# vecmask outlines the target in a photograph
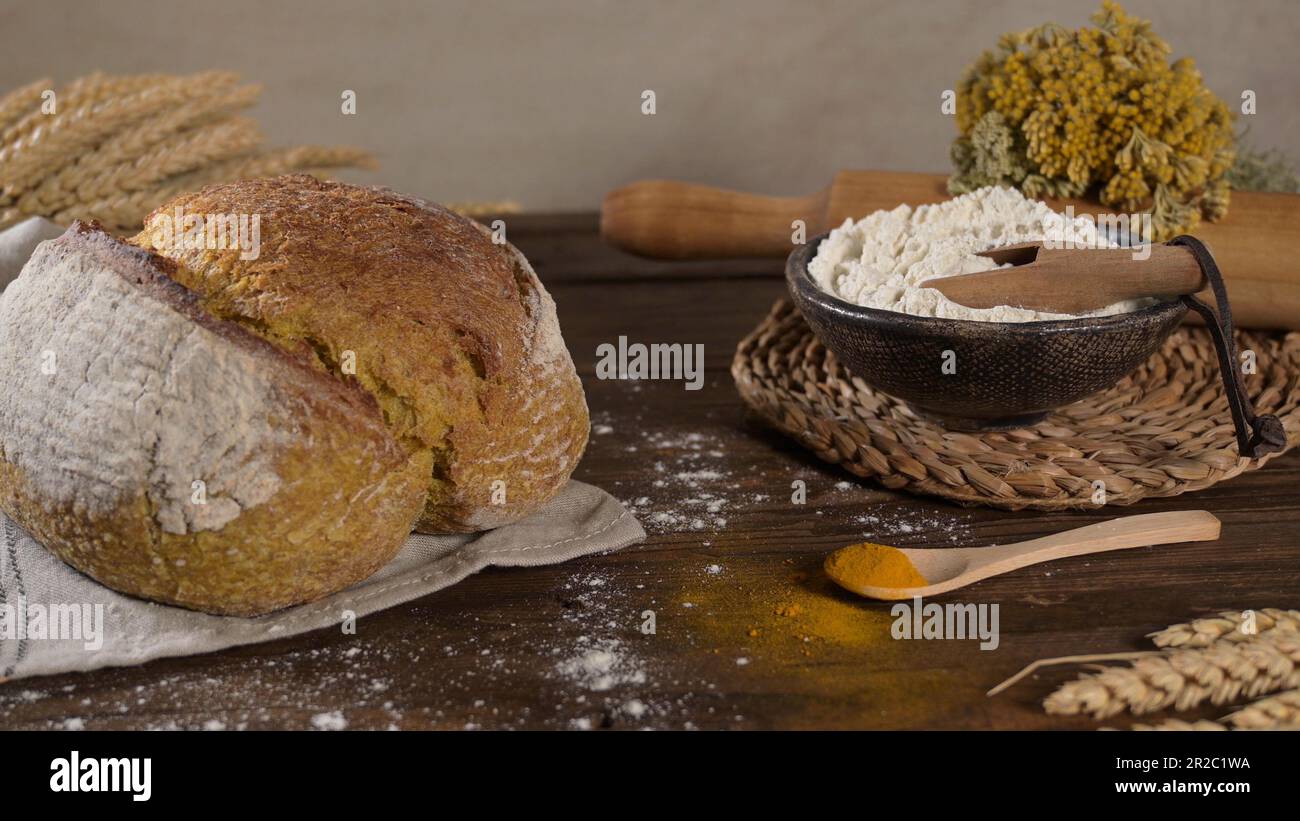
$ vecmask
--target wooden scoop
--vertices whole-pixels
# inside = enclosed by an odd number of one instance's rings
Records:
[[[1149,297],[1166,297],[1196,293],[1206,286],[1203,274],[1191,252],[1184,246],[1154,244],[1145,249],[1049,248],[1040,241],[1000,247],[978,254],[1006,267],[975,273],[925,280],[921,286],[934,288],[953,301],[972,308],[989,308],[1004,305],[1039,311],[1074,314],[1100,309],[1118,302]]]
[[[879,587],[860,584],[833,571],[835,554],[860,548],[856,545],[837,550],[826,562],[828,574],[844,588],[865,597],[882,600],[900,600],[941,594],[990,577],[1010,572],[1031,565],[1063,558],[1136,547],[1183,542],[1217,540],[1220,534],[1220,521],[1208,511],[1198,510],[1146,514],[1123,517],[1027,541],[999,546],[967,548],[899,548],[929,584],[919,587]]]

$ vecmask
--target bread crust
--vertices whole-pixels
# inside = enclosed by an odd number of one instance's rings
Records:
[[[406,448],[389,432],[373,396],[322,371],[306,358],[276,347],[243,327],[204,312],[199,298],[173,279],[173,263],[78,223],[58,239],[41,244],[22,274],[0,298],[0,381],[9,393],[0,401],[0,507],[61,559],[116,590],[207,612],[251,616],[321,597],[365,578],[396,555],[423,503],[429,459]],[[42,373],[42,353],[58,365]]]
[[[585,447],[590,424],[583,390],[559,331],[554,304],[523,255],[478,224],[431,203],[382,189],[351,186],[300,175],[225,183],[178,197],[146,218],[144,230],[131,240],[178,263],[172,276],[199,295],[206,310],[251,329],[282,349],[308,351],[324,370],[374,395],[391,433],[413,451],[427,452],[431,465],[427,499],[416,528],[426,532],[467,532],[497,527],[528,515],[554,496],[571,474]],[[242,259],[239,250],[179,247],[158,229],[180,211],[186,214],[258,215],[262,245],[257,259]]]

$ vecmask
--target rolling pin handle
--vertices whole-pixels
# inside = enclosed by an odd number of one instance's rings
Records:
[[[769,197],[668,180],[644,180],[615,189],[604,198],[601,211],[601,235],[614,246],[643,256],[671,259],[708,259],[761,256],[787,256],[795,246],[795,220],[804,220],[808,237],[820,230],[826,196],[796,197]]]

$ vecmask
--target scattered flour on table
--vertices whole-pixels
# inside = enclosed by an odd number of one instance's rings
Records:
[[[212,657],[207,667],[154,674],[146,683],[123,685],[141,676],[140,670],[105,669],[74,684],[34,686],[26,681],[0,686],[0,726],[27,729],[117,729],[126,725],[149,730],[350,729],[452,728],[457,729],[562,728],[693,729],[692,718],[700,714],[728,715],[734,709],[703,670],[666,665],[658,655],[671,606],[646,590],[665,581],[638,564],[620,563],[617,570],[593,571],[578,564],[538,598],[536,617],[514,620],[481,605],[429,615],[417,604],[404,617],[407,629],[349,637],[320,635],[321,645],[246,656]],[[693,569],[700,577],[723,581],[724,565],[700,561]],[[642,633],[646,610],[658,611],[660,636]],[[420,669],[420,677],[393,676],[394,669]]]
[[[634,656],[624,650],[623,641],[610,638],[594,639],[584,636],[577,640],[574,654],[558,663],[557,670],[563,677],[580,686],[596,692],[604,692],[618,685],[635,684],[645,684],[646,673]]]
[[[314,729],[327,731],[339,731],[347,728],[348,724],[346,719],[340,711],[330,711],[332,712],[319,713],[312,716],[311,722]]]
[[[563,586],[565,608],[561,617],[560,638],[538,643],[539,652],[554,658],[553,679],[562,686],[565,696],[556,709],[592,711],[593,715],[580,715],[569,719],[567,726],[573,729],[593,729],[634,723],[642,728],[677,727],[688,729],[688,722],[676,723],[694,710],[694,703],[702,698],[721,698],[714,684],[691,672],[659,670],[640,650],[657,639],[640,631],[646,610],[657,610],[655,599],[639,593],[649,572],[623,571],[616,573],[608,572],[576,573]],[[665,689],[676,694],[665,696]]]
[[[1052,237],[1071,237],[1090,244],[1096,242],[1097,230],[1094,221],[1079,216],[1067,225],[1066,218],[1040,201],[1028,199],[1015,189],[989,186],[938,204],[878,211],[855,223],[849,219],[829,234],[808,266],[813,279],[825,291],[854,304],[920,316],[1000,322],[1024,322],[1067,318],[1071,316],[1004,306],[977,310],[951,301],[936,289],[919,287],[927,279],[985,271],[998,267],[993,261],[975,254],[992,248]],[[1128,300],[1082,315],[1103,316],[1135,310],[1146,302]]]
[[[725,467],[725,452],[717,436],[699,432],[673,433],[662,431],[645,431],[638,449],[644,454],[650,454],[654,478],[651,484],[653,494],[622,500],[648,531],[663,533],[684,532],[718,532],[728,525],[727,509],[733,503],[727,491],[734,489],[731,473]]]
[[[856,516],[854,521],[863,527],[863,537],[888,544],[890,539],[901,537],[910,544],[933,546],[944,544],[963,544],[969,540],[972,534],[969,516],[965,517],[937,512],[910,511],[905,508],[883,508]]]

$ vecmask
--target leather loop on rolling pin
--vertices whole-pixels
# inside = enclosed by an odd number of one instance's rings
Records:
[[[1184,246],[1193,254],[1215,296],[1218,313],[1193,295],[1183,295],[1180,299],[1203,318],[1215,345],[1222,380],[1235,427],[1240,455],[1250,458],[1258,458],[1269,453],[1280,452],[1286,445],[1286,432],[1280,420],[1272,414],[1256,415],[1238,368],[1238,357],[1234,341],[1231,309],[1221,272],[1208,248],[1198,239],[1189,235],[1182,235],[1171,240],[1168,244]]]

